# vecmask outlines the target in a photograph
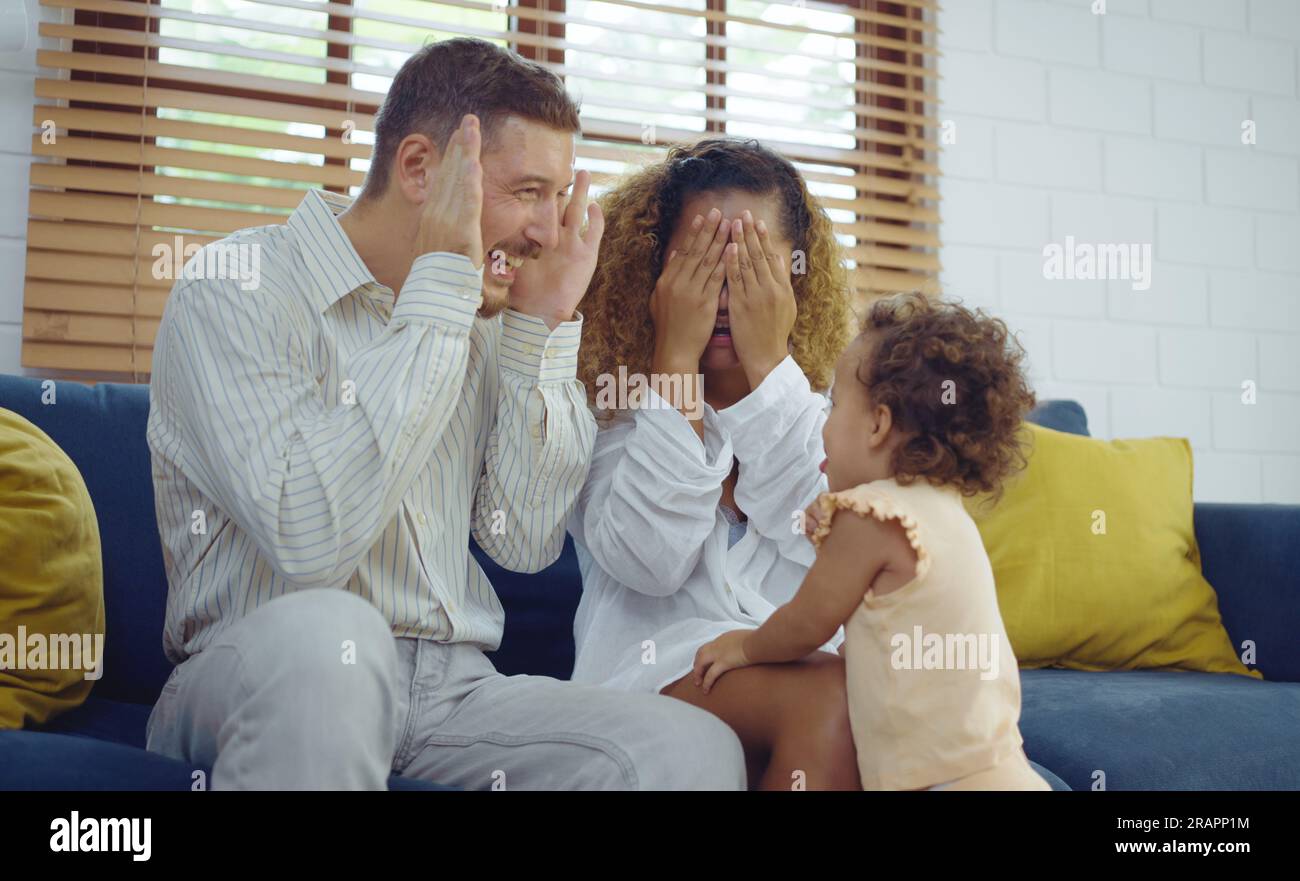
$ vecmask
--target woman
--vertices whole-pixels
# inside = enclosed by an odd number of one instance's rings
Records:
[[[671,150],[665,161],[640,171],[603,198],[606,227],[596,272],[582,305],[584,324],[579,366],[601,422],[590,474],[571,519],[585,588],[575,621],[577,657],[573,680],[632,690],[657,691],[707,709],[731,725],[743,743],[752,788],[859,788],[856,755],[848,720],[842,659],[834,652],[843,636],[798,662],[740,669],[705,695],[689,675],[697,648],[728,630],[756,626],[791,597],[815,558],[802,529],[802,512],[825,488],[821,433],[834,361],[848,340],[847,279],[831,224],[791,163],[754,141],[712,139]],[[633,409],[607,410],[611,377],[648,376],[652,388]],[[702,376],[703,407],[694,397]]]

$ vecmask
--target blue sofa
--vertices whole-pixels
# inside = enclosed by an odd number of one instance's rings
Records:
[[[1300,789],[1300,506],[1196,505],[1196,527],[1206,575],[1218,591],[1222,615],[1235,644],[1250,638],[1262,647],[1259,663],[1269,682],[1237,676],[1173,672],[1092,673],[1060,670],[1024,671],[1022,727],[1028,753],[1056,788],[1092,789],[1095,770],[1104,771],[1107,789]],[[56,382],[56,404],[42,405],[42,380],[0,375],[0,407],[15,411],[42,428],[79,466],[96,507],[103,550],[106,629],[105,673],[84,705],[39,730],[0,731],[0,789],[190,789],[193,767],[143,751],[146,719],[171,668],[162,651],[161,636],[167,588],[155,519],[145,427],[148,407],[147,386]],[[572,622],[582,587],[571,542],[560,559],[541,574],[523,575],[503,571],[473,547],[507,610],[506,631],[501,649],[491,656],[499,671],[569,677],[573,663]],[[1087,433],[1083,410],[1071,402],[1051,402],[1034,415],[1037,421],[1058,429]],[[391,788],[438,788],[394,777]]]

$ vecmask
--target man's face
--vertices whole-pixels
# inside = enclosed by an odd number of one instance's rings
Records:
[[[492,146],[482,154],[483,181],[482,240],[484,245],[483,304],[479,313],[489,318],[505,308],[518,265],[558,245],[561,216],[570,194],[574,174],[575,144],[573,133],[560,131],[544,124],[512,115],[505,118],[494,133]]]

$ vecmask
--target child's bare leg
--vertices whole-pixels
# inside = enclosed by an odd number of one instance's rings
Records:
[[[843,659],[821,651],[795,663],[762,665],[733,670],[722,676],[706,696],[688,675],[664,688],[661,692],[712,712],[735,730],[745,751],[751,789],[790,790],[796,782],[795,772],[802,772],[803,785],[807,790],[860,789],[856,752],[849,722]]]

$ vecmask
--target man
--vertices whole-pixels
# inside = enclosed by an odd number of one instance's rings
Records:
[[[582,319],[575,309],[593,272],[604,219],[587,200],[589,174],[573,175],[577,107],[549,71],[484,41],[459,39],[428,45],[404,64],[379,111],[371,170],[357,202],[312,191],[284,225],[245,230],[210,246],[253,245],[260,255],[260,285],[251,291],[239,280],[192,279],[175,284],[156,341],[148,432],[158,517],[170,585],[164,646],[175,668],[149,720],[149,749],[212,768],[214,788],[384,788],[390,773],[473,788],[742,788],[743,760],[735,734],[711,715],[673,699],[590,688],[541,677],[499,675],[484,654],[500,645],[504,618],[500,602],[466,548],[471,534],[495,561],[516,571],[537,571],[557,559],[566,517],[586,474],[595,430],[575,368]]]

